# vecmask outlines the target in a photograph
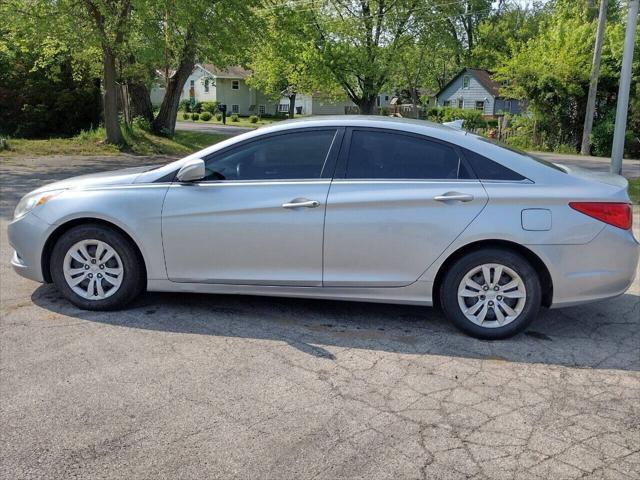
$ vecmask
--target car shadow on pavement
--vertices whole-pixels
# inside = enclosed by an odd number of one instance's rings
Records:
[[[33,292],[32,299],[37,306],[52,312],[89,321],[125,328],[159,331],[175,334],[206,335],[284,342],[310,356],[333,360],[340,349],[364,349],[420,355],[450,356],[500,361],[549,364],[574,367],[640,371],[640,296],[627,293],[616,299],[584,306],[555,310],[544,309],[526,332],[510,339],[499,341],[483,341],[469,337],[455,329],[437,309],[417,306],[245,296],[160,293],[145,293],[127,310],[112,312],[91,312],[78,309],[66,301],[52,285],[42,285]]]

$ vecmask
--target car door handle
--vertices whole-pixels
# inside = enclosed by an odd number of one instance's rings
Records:
[[[470,194],[466,194],[455,192],[448,192],[441,195],[435,196],[433,200],[441,202],[449,201],[453,201],[468,202],[473,200],[474,196]]]
[[[290,202],[282,204],[282,207],[290,209],[295,208],[302,208],[300,207],[309,208],[315,208],[319,206],[320,202],[314,200],[300,199],[295,199]]]

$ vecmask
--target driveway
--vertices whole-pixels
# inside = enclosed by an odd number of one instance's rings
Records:
[[[500,342],[477,341],[458,333],[433,308],[271,298],[178,294],[146,294],[128,310],[108,313],[80,311],[60,298],[52,286],[35,284],[14,274],[8,264],[11,253],[6,241],[6,226],[18,196],[42,183],[88,171],[158,161],[131,157],[103,159],[87,158],[29,164],[15,160],[0,166],[2,189],[0,220],[0,477],[15,479],[105,478],[370,479],[426,478],[430,479],[489,478],[526,479],[594,478],[640,478],[640,282],[616,300],[561,310],[544,311],[525,334]]]

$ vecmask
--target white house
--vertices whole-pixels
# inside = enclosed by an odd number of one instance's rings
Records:
[[[223,69],[218,68],[211,64],[196,64],[191,75],[187,78],[180,100],[191,99],[198,102],[213,101],[226,104],[228,114],[236,113],[242,116],[254,114],[273,114],[277,112],[288,113],[289,109],[289,98],[285,96],[276,103],[260,91],[249,87],[245,81],[251,72],[239,66],[234,66]],[[320,93],[316,93],[312,95],[296,95],[295,111],[296,115],[337,115],[351,113],[358,113],[356,105],[348,99],[343,100],[331,98]],[[161,103],[165,93],[165,89],[160,82],[150,91],[152,104],[156,106]],[[390,98],[389,94],[381,94],[378,98],[378,106],[387,106]],[[165,73],[158,71],[158,77],[163,78]],[[174,74],[173,70],[170,75]]]

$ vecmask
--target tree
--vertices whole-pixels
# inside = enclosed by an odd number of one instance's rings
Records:
[[[265,29],[251,51],[251,59],[249,63],[252,74],[247,80],[250,86],[263,92],[270,98],[275,101],[286,95],[289,99],[289,118],[293,118],[295,111],[295,101],[298,94],[311,94],[320,90],[324,93],[335,93],[338,86],[314,69],[315,64],[313,60],[309,58],[309,54],[314,55],[312,40],[298,33],[298,25],[306,19],[296,8],[291,8],[285,4],[273,7],[265,19]]]
[[[416,19],[414,15],[419,4],[424,6],[424,2],[417,0],[336,0],[318,2],[315,7],[305,11],[308,21],[302,28],[303,32],[313,38],[314,52],[307,55],[309,59],[318,62],[318,75],[325,75],[340,86],[351,100],[359,107],[361,113],[370,114],[374,112],[377,97],[388,82],[393,71],[398,65],[398,51],[411,38]]]
[[[576,3],[570,0],[559,0],[554,4],[552,14],[541,23],[538,35],[519,47],[498,67],[496,78],[506,83],[500,92],[511,97],[529,100],[529,110],[539,119],[541,130],[547,137],[545,141],[548,147],[566,144],[578,149],[586,104],[595,35],[595,24],[591,19],[590,10],[585,2]],[[611,21],[607,26],[603,48],[600,75],[601,94],[605,100],[618,82],[615,66],[619,66],[623,31],[620,21]],[[612,9],[613,19],[618,14],[617,9]]]
[[[174,134],[179,101],[184,86],[198,59],[206,60],[221,66],[247,61],[242,55],[247,52],[246,46],[252,41],[253,35],[252,30],[257,28],[257,19],[252,9],[257,4],[257,0],[167,0],[166,3],[153,3],[147,22],[146,30],[149,34],[149,41],[156,46],[156,52],[162,52],[167,66],[172,65],[175,73],[166,79],[166,92],[159,111],[153,122],[154,131],[170,136]],[[158,58],[157,66],[162,64],[162,60]]]
[[[117,82],[116,59],[119,51],[126,39],[132,7],[132,0],[83,0],[83,4],[90,17],[102,50],[104,100],[103,98],[104,122],[108,143],[120,144],[124,142],[118,119]]]

